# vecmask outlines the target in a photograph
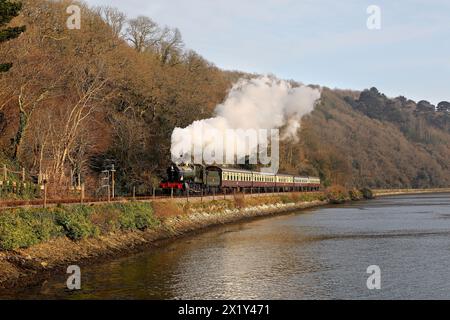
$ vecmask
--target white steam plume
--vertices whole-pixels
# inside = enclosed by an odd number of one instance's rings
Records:
[[[223,133],[230,129],[244,129],[262,130],[281,129],[281,139],[297,139],[297,133],[301,126],[302,117],[312,112],[321,95],[320,90],[305,86],[294,87],[289,83],[271,76],[263,76],[256,78],[239,80],[231,89],[225,102],[217,106],[215,110],[216,117],[195,122],[186,128],[176,128],[172,135],[172,157],[175,159],[181,156],[182,150],[186,150],[186,137],[191,136],[192,148],[199,145],[205,148],[216,141],[211,134],[213,129]]]

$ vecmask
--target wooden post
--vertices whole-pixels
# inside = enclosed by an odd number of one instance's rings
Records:
[[[133,201],[136,201],[136,188],[137,187],[133,186],[133,196],[132,194],[133,198]]]
[[[115,196],[115,173],[116,171],[114,165],[112,165],[112,171],[111,169],[112,177],[112,197],[114,200]]]
[[[24,184],[26,180],[26,176],[25,169],[23,166],[22,171],[22,181]]]
[[[43,207],[46,208],[47,208],[47,181],[44,181],[44,200]]]
[[[171,189],[171,198],[175,197],[174,196],[174,191],[172,187]]]
[[[156,196],[156,189],[157,188],[153,187],[153,200],[155,200]]]
[[[111,202],[111,189],[110,185],[107,186],[108,196],[108,202]]]
[[[85,184],[83,183],[82,185],[81,183],[80,199],[80,203],[82,204],[84,203],[85,193]]]
[[[7,181],[7,167],[5,163],[3,166],[3,171],[4,181]]]

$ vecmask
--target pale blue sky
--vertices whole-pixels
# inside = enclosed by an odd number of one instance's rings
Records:
[[[86,0],[90,5],[110,5],[119,8],[129,16],[146,15],[161,24],[180,28],[187,46],[222,68],[260,73],[272,73],[282,78],[297,80],[309,84],[317,84],[335,88],[363,89],[374,86],[390,96],[404,95],[415,100],[425,99],[435,103],[450,99],[450,0],[413,0],[385,1],[347,0],[341,1],[327,0]],[[382,30],[368,30],[366,23],[368,16],[366,10],[369,5],[378,5],[382,11]]]

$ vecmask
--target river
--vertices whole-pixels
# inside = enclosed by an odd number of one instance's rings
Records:
[[[82,291],[70,292],[65,288],[66,275],[58,275],[38,287],[22,291],[10,292],[6,298],[44,299],[450,299],[450,194],[434,194],[389,197],[339,206],[330,206],[303,211],[297,213],[224,226],[178,240],[147,252],[82,269]],[[367,267],[377,265],[381,270],[381,290],[369,290],[367,286]]]

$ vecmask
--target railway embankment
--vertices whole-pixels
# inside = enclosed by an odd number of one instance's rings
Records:
[[[377,190],[373,190],[373,195],[377,197],[391,196],[402,195],[426,194],[441,193],[450,193],[450,188],[436,188],[432,189],[387,189],[385,190],[381,189]]]
[[[356,200],[363,197],[363,193],[347,192],[341,195],[339,190],[325,193],[295,193],[260,195],[237,195],[232,197],[184,201],[178,199],[159,201],[121,203],[104,205],[62,206],[44,209],[24,208],[2,211],[0,218],[0,290],[6,290],[13,287],[25,287],[38,284],[56,272],[65,273],[67,267],[74,264],[82,266],[138,252],[204,229],[229,223],[266,216],[282,214],[346,200]]]

